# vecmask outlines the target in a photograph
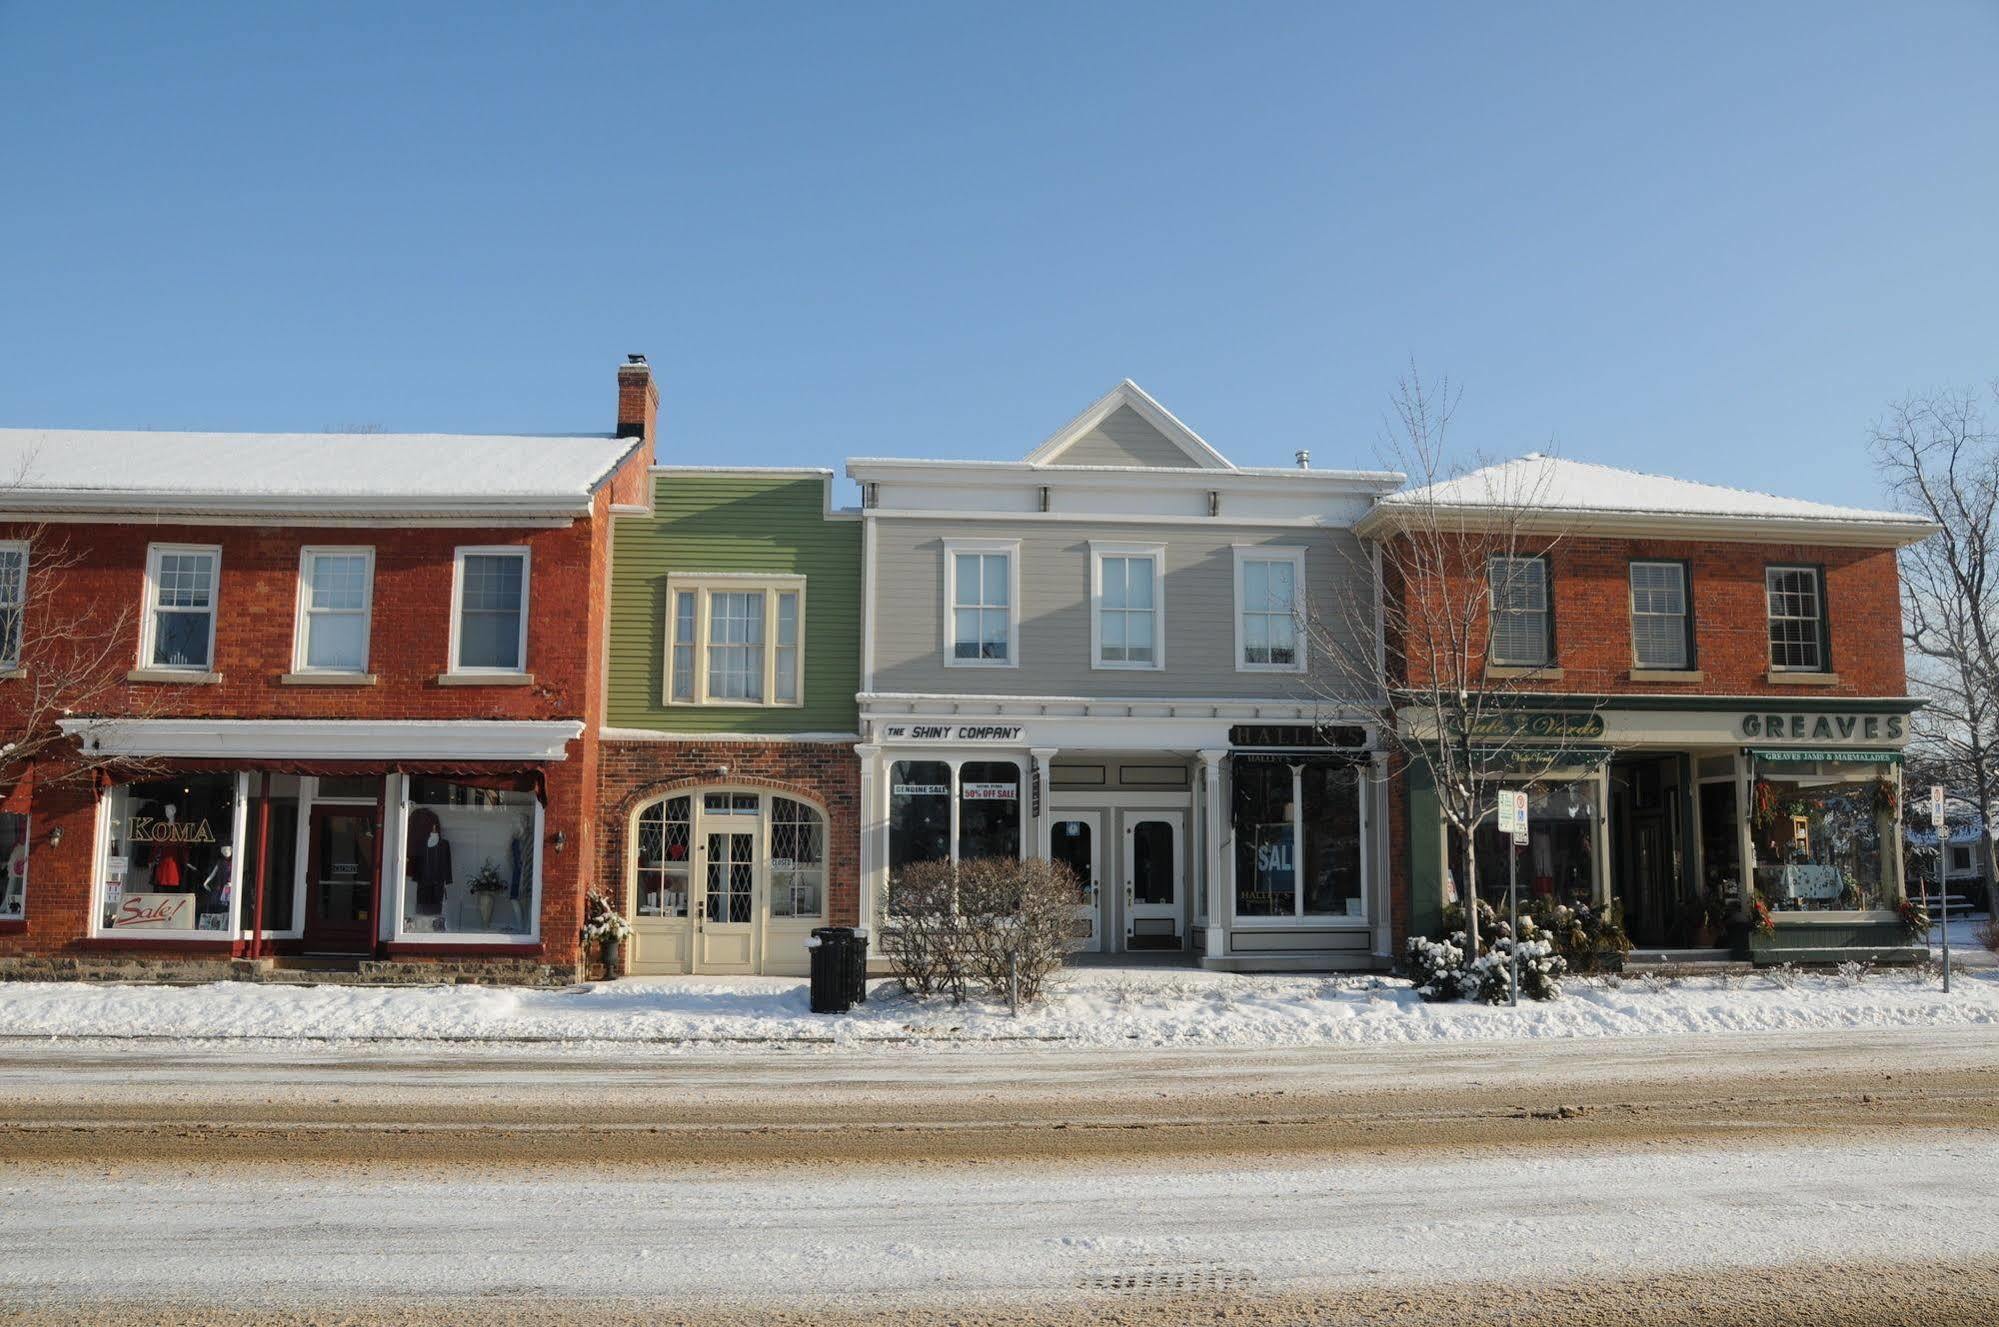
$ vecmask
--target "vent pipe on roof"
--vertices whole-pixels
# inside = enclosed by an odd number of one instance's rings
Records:
[[[1302,470],[1310,468],[1310,451],[1301,449],[1295,452],[1295,459],[1297,467]]]

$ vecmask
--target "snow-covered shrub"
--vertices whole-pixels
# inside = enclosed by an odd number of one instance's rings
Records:
[[[1987,920],[1979,926],[1975,933],[1977,939],[1990,952],[1999,955],[1999,916]]]
[[[1601,908],[1586,904],[1568,905],[1546,896],[1534,899],[1529,915],[1570,971],[1593,972],[1602,967],[1614,967],[1632,947],[1614,905]]]
[[[947,993],[955,1003],[963,1001],[966,980],[957,933],[958,922],[955,903],[956,873],[948,859],[905,866],[890,882],[886,910],[874,934],[893,975],[906,992],[920,997]]]
[[[1861,986],[1871,971],[1871,962],[1848,960],[1837,965],[1837,975],[1842,984],[1853,987]]]
[[[1514,941],[1505,922],[1495,922],[1483,954],[1470,959],[1466,933],[1460,929],[1439,940],[1412,936],[1408,948],[1408,966],[1418,994],[1427,1001],[1477,1000],[1495,1005],[1510,1000]],[[1567,972],[1567,964],[1531,919],[1523,916],[1519,943],[1520,995],[1531,1000],[1550,1000],[1560,996],[1560,980]]]
[[[586,919],[582,933],[585,944],[599,947],[608,941],[624,942],[631,934],[633,929],[606,894],[593,891],[586,900]]]

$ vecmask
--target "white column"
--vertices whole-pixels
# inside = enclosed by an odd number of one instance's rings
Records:
[[[884,782],[880,746],[862,743],[854,748],[859,762],[858,824],[856,828],[859,851],[859,877],[858,881],[859,925],[871,931],[877,916],[886,866],[884,837],[886,813],[882,792]]]
[[[1222,810],[1224,798],[1221,771],[1225,750],[1205,749],[1198,752],[1202,762],[1204,794],[1203,877],[1200,883],[1208,898],[1207,923],[1204,934],[1204,958],[1211,962],[1226,955],[1228,903],[1225,893],[1225,834]]]
[[[1032,855],[1047,859],[1051,853],[1052,806],[1052,761],[1058,753],[1057,748],[1031,748],[1030,753],[1033,765],[1030,799],[1034,797],[1034,790],[1038,789],[1039,809],[1030,830],[1033,846]]]
[[[1388,832],[1388,782],[1385,768],[1377,753],[1371,753],[1359,772],[1362,784],[1368,854],[1366,860],[1366,905],[1373,920],[1375,957],[1385,959],[1392,957],[1392,860]]]

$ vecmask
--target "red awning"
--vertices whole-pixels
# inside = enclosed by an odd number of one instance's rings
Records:
[[[540,803],[547,804],[545,771],[537,767],[521,768],[487,762],[451,762],[320,760],[241,760],[198,758],[172,758],[147,761],[141,766],[120,771],[101,768],[95,772],[99,791],[118,783],[140,781],[177,773],[231,773],[241,770],[271,774],[285,774],[324,777],[383,777],[390,773],[444,779],[459,784],[491,790],[532,792]]]

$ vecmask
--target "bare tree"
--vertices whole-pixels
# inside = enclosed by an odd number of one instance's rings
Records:
[[[1927,704],[1912,720],[1912,738],[1941,768],[1945,781],[1975,802],[1986,830],[1980,847],[1989,908],[1999,904],[1999,862],[1990,828],[1999,782],[1999,532],[1992,527],[1999,500],[1999,438],[1987,424],[1982,393],[1945,392],[1899,401],[1873,429],[1872,447],[1879,473],[1902,508],[1937,523],[1939,533],[1901,551],[1905,643],[1910,657],[1910,683]],[[1989,393],[1999,401],[1999,383]]]
[[[1581,696],[1557,711],[1522,704],[1529,693],[1546,693],[1554,676],[1552,655],[1512,667],[1491,662],[1496,602],[1507,628],[1553,623],[1545,558],[1559,547],[1567,532],[1561,516],[1549,509],[1550,458],[1533,457],[1498,465],[1455,464],[1450,451],[1450,427],[1459,399],[1445,379],[1432,391],[1413,368],[1398,382],[1381,447],[1383,462],[1408,476],[1409,487],[1381,501],[1361,526],[1372,544],[1372,564],[1342,579],[1346,587],[1330,616],[1308,615],[1312,694],[1328,706],[1375,708],[1381,730],[1399,739],[1390,747],[1395,768],[1425,767],[1434,782],[1441,817],[1461,837],[1461,882],[1470,952],[1479,952],[1475,831],[1494,811],[1495,794],[1508,783],[1540,781],[1574,759],[1570,742],[1602,731],[1595,700]]]

